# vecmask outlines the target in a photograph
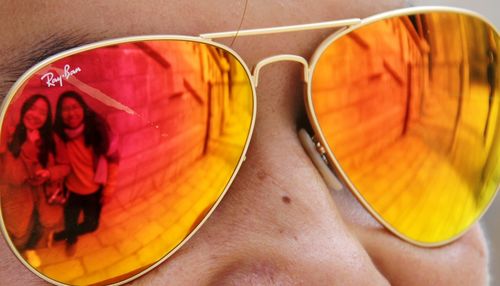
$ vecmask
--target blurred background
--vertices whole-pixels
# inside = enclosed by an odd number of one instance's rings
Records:
[[[490,253],[491,257],[490,270],[492,277],[491,285],[500,285],[500,230],[499,226],[500,218],[500,199],[497,195],[497,197],[490,209],[483,218],[481,223],[483,224],[490,244]],[[413,0],[412,3],[417,6],[424,5],[434,5],[459,7],[464,8],[478,12],[486,17],[495,25],[498,30],[500,26],[500,18],[498,14],[500,10],[500,2],[497,0],[481,0],[477,1],[463,0]]]

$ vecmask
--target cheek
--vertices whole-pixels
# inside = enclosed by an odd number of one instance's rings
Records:
[[[68,112],[63,112],[62,111],[61,116],[63,123],[68,124],[70,120],[71,116],[72,115]]]
[[[75,120],[77,120],[80,124],[83,120],[83,110],[79,110],[75,112]]]
[[[30,123],[26,118],[26,116],[23,120],[23,122],[24,126],[28,129],[33,129],[33,125],[32,127]]]
[[[41,124],[43,125],[46,121],[48,118],[47,113],[42,113],[38,114],[39,119]]]
[[[42,112],[31,111],[27,111],[23,119],[23,123],[29,128],[38,128],[42,126],[45,122],[47,119],[47,114]]]

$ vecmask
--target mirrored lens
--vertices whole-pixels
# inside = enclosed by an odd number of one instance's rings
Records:
[[[317,61],[312,79],[312,102],[322,135],[341,169],[341,177],[358,192],[359,197],[381,221],[404,237],[421,244],[440,244],[464,232],[483,212],[494,196],[500,180],[500,108],[498,67],[499,37],[493,28],[478,18],[454,13],[434,12],[392,18],[371,23],[342,36],[327,47]]]
[[[253,121],[253,91],[247,71],[233,54],[216,46],[183,40],[150,40],[111,45],[85,50],[56,60],[37,70],[13,93],[2,122],[1,207],[4,231],[20,257],[43,275],[58,282],[81,285],[118,282],[137,274],[164,257],[181,244],[206,217],[218,201],[230,182],[242,159]]]

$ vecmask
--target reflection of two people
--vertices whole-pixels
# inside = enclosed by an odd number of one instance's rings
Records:
[[[117,141],[111,134],[110,129],[105,120],[88,106],[80,95],[74,92],[66,92],[59,97],[55,114],[55,121],[52,127],[50,105],[45,96],[39,95],[33,96],[24,102],[21,112],[21,118],[12,137],[8,144],[8,152],[5,152],[3,166],[6,175],[4,180],[8,186],[2,194],[2,207],[7,230],[15,246],[21,251],[33,249],[39,240],[37,225],[41,226],[48,242],[55,227],[60,227],[61,218],[64,213],[64,229],[54,235],[54,240],[67,240],[67,250],[73,250],[78,236],[96,230],[99,223],[102,204],[108,201],[115,186],[118,162]],[[55,181],[62,182],[68,197],[64,207],[46,203],[52,194],[46,186]],[[79,222],[80,214],[83,214],[83,221]],[[27,252],[27,256],[33,255],[33,252]],[[40,262],[33,261],[34,266]]]

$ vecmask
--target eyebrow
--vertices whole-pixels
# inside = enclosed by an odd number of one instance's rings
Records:
[[[96,37],[91,37],[88,33],[84,33],[80,31],[70,31],[66,32],[62,32],[54,33],[43,39],[24,49],[17,54],[0,62],[0,101],[3,101],[6,96],[8,91],[21,75],[37,63],[53,55],[66,50],[92,42],[97,41]]]

